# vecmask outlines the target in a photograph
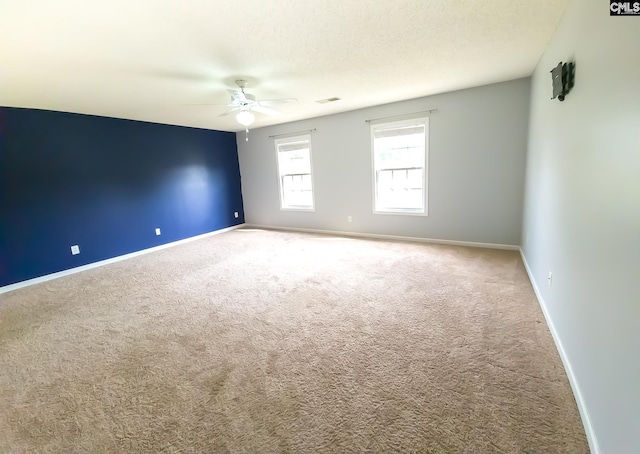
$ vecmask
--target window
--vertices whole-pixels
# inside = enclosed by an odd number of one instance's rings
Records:
[[[397,213],[427,215],[427,210],[428,118],[415,119],[386,123],[379,123],[371,126],[373,161],[374,213]]]
[[[280,202],[281,210],[301,210],[314,211],[314,206],[310,135],[279,139],[275,141],[279,176]]]

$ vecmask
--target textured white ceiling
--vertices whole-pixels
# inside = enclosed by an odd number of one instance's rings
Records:
[[[243,78],[250,82],[246,91],[261,99],[295,97],[301,102],[281,107],[278,118],[259,115],[253,128],[529,76],[546,46],[570,0],[194,0],[113,0],[98,2],[83,0],[4,0],[0,2],[0,106],[40,108],[231,131],[241,130],[233,116],[219,117],[225,106],[186,106],[191,103],[228,103],[226,88],[234,88],[234,79]],[[314,101],[335,96],[343,99],[335,103],[318,104]]]

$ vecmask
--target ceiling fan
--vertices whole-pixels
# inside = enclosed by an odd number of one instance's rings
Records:
[[[244,91],[247,84],[247,80],[236,80],[239,89],[233,90],[228,90],[231,96],[231,102],[226,106],[230,108],[219,116],[225,116],[237,112],[236,120],[247,129],[255,120],[254,112],[270,116],[279,115],[278,111],[270,107],[275,105],[298,102],[296,98],[289,98],[265,100],[256,100],[255,96]]]

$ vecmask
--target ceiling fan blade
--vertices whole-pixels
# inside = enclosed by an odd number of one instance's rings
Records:
[[[299,99],[293,98],[283,98],[281,99],[262,100],[258,102],[262,106],[271,106],[290,103],[297,103]]]
[[[238,99],[242,102],[246,102],[247,101],[247,97],[243,91],[236,91],[236,95]]]
[[[233,107],[231,108],[219,115],[220,116],[226,116],[234,112],[241,110],[239,107]]]
[[[258,103],[255,104],[251,106],[251,110],[267,115],[272,116],[279,115],[279,112],[273,109],[266,107],[263,106]]]

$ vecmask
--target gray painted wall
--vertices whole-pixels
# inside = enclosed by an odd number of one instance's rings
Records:
[[[588,0],[577,0],[571,5],[533,75],[523,237],[523,250],[532,275],[577,385],[576,396],[582,400],[595,437],[593,451],[605,453],[637,453],[640,446],[640,17],[610,17],[605,3]],[[558,61],[576,61],[576,85],[563,103],[551,99],[551,80],[549,72]],[[552,287],[546,281],[550,269],[553,273]]]
[[[517,80],[280,125],[252,130],[246,143],[244,131],[237,136],[246,223],[252,224],[489,243],[516,245],[520,244],[529,104],[530,78]],[[370,127],[364,120],[417,112],[434,108],[439,111],[430,115],[428,216],[373,214]],[[312,150],[316,212],[280,211],[274,139],[268,136],[317,128],[312,134]],[[352,216],[353,222],[347,223],[347,216]]]

